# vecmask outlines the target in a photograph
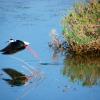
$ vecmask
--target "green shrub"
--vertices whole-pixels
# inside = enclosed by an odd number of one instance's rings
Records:
[[[73,41],[78,44],[87,44],[93,40],[93,41],[99,38],[100,36],[100,31],[99,29],[100,21],[98,21],[100,18],[100,10],[99,12],[100,5],[98,1],[97,3],[97,0],[92,1],[94,2],[85,3],[87,2],[81,3],[79,3],[75,4],[73,11],[68,15],[70,16],[66,16],[63,20],[63,33],[65,37],[66,40],[69,41]]]
[[[89,2],[84,2],[75,4],[74,7],[73,11],[71,11],[69,15],[65,17],[64,18],[62,22],[63,24],[63,34],[65,38],[65,40],[69,42],[70,46],[70,50],[74,51],[78,54],[83,52],[87,53],[86,52],[93,50],[93,52],[96,51],[100,50],[100,2],[97,0],[89,0]]]

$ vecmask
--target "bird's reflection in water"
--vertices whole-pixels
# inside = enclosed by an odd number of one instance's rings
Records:
[[[26,75],[20,72],[15,70],[16,69],[6,68],[2,70],[4,71],[4,72],[9,75],[11,79],[9,79],[3,78],[3,80],[7,82],[9,85],[14,86],[21,86],[25,84],[29,79]]]
[[[3,78],[3,80],[7,82],[10,86],[14,87],[17,86],[21,86],[25,85],[26,89],[25,87],[25,89],[20,96],[16,97],[17,99],[15,100],[19,100],[23,98],[28,94],[29,94],[29,93],[33,88],[39,86],[37,85],[41,85],[40,84],[43,80],[44,79],[44,75],[41,71],[37,70],[33,70],[33,74],[30,76],[23,74],[23,73],[11,68],[4,68],[6,69],[2,69],[6,74],[10,76],[9,80],[8,78]],[[33,83],[29,85],[28,85],[26,84],[29,83]],[[27,88],[26,86],[27,85]]]
[[[7,82],[9,85],[14,86],[21,86],[27,83],[28,82],[33,79],[35,82],[36,80],[37,79],[41,79],[41,75],[39,71],[35,71],[34,69],[33,74],[34,75],[28,76],[14,69],[10,68],[6,68],[2,70],[6,73],[6,74],[10,76],[10,79],[7,78],[3,78],[3,80]]]

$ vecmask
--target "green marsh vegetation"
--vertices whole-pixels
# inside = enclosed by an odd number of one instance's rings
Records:
[[[73,8],[73,10],[68,14],[70,15],[66,15],[62,21],[63,27],[63,33],[65,40],[66,41],[67,41],[69,46],[67,50],[68,50],[69,54],[65,60],[64,61],[63,75],[68,77],[70,81],[74,83],[74,82],[78,82],[79,83],[83,86],[88,86],[90,87],[96,85],[100,85],[100,1],[98,0],[87,0],[84,2],[76,3]]]
[[[70,15],[65,16],[63,20],[62,19],[63,29],[63,34],[66,42],[67,40],[69,44],[69,48],[68,51],[72,53],[81,55],[82,54],[90,54],[94,53],[98,55],[100,55],[100,1],[98,0],[89,0],[85,2],[76,3],[74,6],[74,9],[68,14]]]

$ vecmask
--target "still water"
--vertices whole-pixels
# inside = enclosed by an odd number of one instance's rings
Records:
[[[34,49],[34,51],[38,53],[39,57],[39,59],[35,58],[31,53],[26,50],[24,50],[11,56],[5,55],[0,54],[0,100],[76,100],[99,100],[100,98],[100,58],[82,57],[84,58],[78,57],[69,57],[65,58],[61,56],[55,61],[52,58],[52,51],[49,49],[48,44],[49,40],[50,42],[50,34],[49,34],[52,29],[56,29],[58,34],[60,34],[62,30],[61,23],[61,21],[65,14],[70,12],[68,11],[72,9],[72,6],[75,2],[77,0],[0,0],[0,49],[1,49],[7,45],[7,41],[11,38],[24,40],[30,42],[30,46]],[[40,61],[46,63],[44,64],[40,65]],[[30,71],[27,67],[31,67]],[[17,77],[17,82],[16,80]]]

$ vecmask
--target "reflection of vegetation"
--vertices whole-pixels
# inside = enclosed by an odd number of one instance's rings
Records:
[[[100,1],[98,0],[87,0],[90,2],[79,3],[75,4],[75,6],[73,10],[69,15],[70,16],[66,16],[63,21],[63,33],[66,40],[67,41],[69,42],[70,48],[69,52],[71,51],[75,53],[76,54],[83,54],[81,53],[87,54],[89,52],[95,52],[100,53]]]
[[[72,57],[68,57],[65,61],[65,66],[63,70],[63,75],[67,75],[70,79],[73,83],[74,82],[78,81],[82,82],[82,85],[85,86],[90,86],[95,85],[100,83],[100,57],[96,58],[95,57],[91,57],[83,56],[84,57],[79,56],[76,56]]]
[[[4,80],[12,86],[19,86],[23,85],[28,81],[28,77],[25,76],[27,75],[22,74],[22,73],[15,70],[16,69],[7,68],[2,70],[12,78],[10,79],[2,79]]]

